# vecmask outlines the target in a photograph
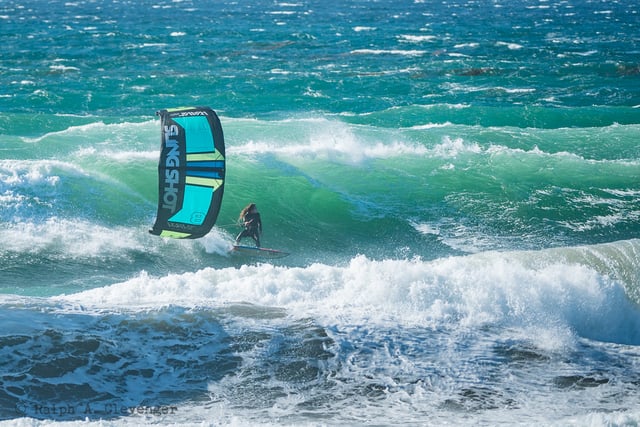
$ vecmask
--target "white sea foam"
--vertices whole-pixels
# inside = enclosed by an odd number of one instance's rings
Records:
[[[403,42],[417,43],[426,42],[431,42],[437,40],[437,36],[433,35],[400,35],[399,34],[398,39]]]
[[[511,50],[518,50],[523,48],[524,47],[520,44],[511,42],[506,42],[498,41],[497,43],[496,41],[496,46],[504,46]]]
[[[361,54],[384,55],[393,55],[416,56],[420,56],[424,55],[427,51],[419,50],[412,50],[390,49],[357,49],[350,52],[353,54]]]
[[[475,42],[471,42],[467,43],[462,43],[454,45],[454,48],[458,49],[463,48],[475,48],[479,46],[479,43]]]
[[[66,219],[51,217],[39,222],[20,222],[9,225],[0,230],[0,237],[4,243],[0,254],[7,251],[25,254],[37,254],[46,253],[53,257],[70,259],[126,255],[127,251],[154,251],[153,247],[147,246],[125,227],[110,227],[100,226],[87,221]]]
[[[453,125],[452,123],[447,121],[448,122],[440,123],[433,123],[418,125],[412,126],[411,129],[419,130],[423,130],[437,128],[441,128],[448,127]]]
[[[53,169],[64,170],[68,173],[73,174],[85,175],[86,173],[80,168],[66,162],[55,160],[0,160],[0,189],[8,190],[12,190],[17,186],[25,185],[28,186],[37,186],[41,185],[54,186],[60,181],[60,175],[53,173]]]
[[[48,68],[53,71],[60,72],[74,71],[78,71],[80,70],[78,67],[61,65],[52,65]]]
[[[611,249],[607,246],[542,252],[488,253],[428,261],[418,259],[374,261],[362,256],[356,257],[345,267],[317,264],[301,267],[280,267],[267,264],[218,269],[206,268],[195,272],[156,277],[143,273],[129,281],[54,299],[78,303],[88,307],[159,307],[175,304],[187,306],[219,306],[226,303],[246,302],[257,305],[286,308],[295,317],[315,316],[325,322],[397,322],[401,324],[437,327],[453,322],[465,327],[479,327],[498,324],[505,328],[537,328],[550,331],[560,331],[561,341],[554,345],[545,340],[539,346],[566,345],[567,331],[574,331],[578,336],[596,340],[640,345],[640,318],[637,307],[628,299],[623,285],[617,278],[634,265],[622,267],[616,262],[594,266],[591,260],[594,252],[606,258]],[[639,242],[634,241],[625,246],[619,245],[618,250],[638,252]]]

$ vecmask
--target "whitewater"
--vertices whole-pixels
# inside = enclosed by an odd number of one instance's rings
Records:
[[[112,426],[155,425],[206,426],[468,425],[619,426],[639,424],[640,352],[640,33],[637,4],[629,0],[488,2],[372,1],[323,2],[75,1],[9,0],[0,4],[0,240],[0,426]],[[157,109],[206,104],[219,113],[227,146],[225,194],[216,226],[201,240],[162,239],[149,233],[157,207],[157,172],[161,133]],[[231,254],[239,210],[255,201],[264,222],[263,245],[292,253],[287,258],[265,261]]]

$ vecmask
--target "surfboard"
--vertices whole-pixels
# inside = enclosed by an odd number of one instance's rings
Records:
[[[266,248],[261,248],[249,246],[234,245],[232,249],[232,254],[263,258],[268,258],[272,259],[286,257],[290,253],[274,249]]]

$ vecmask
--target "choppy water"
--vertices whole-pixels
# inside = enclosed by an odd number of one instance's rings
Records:
[[[13,426],[70,422],[93,425],[373,425],[636,425],[639,421],[640,341],[640,9],[633,1],[349,1],[345,2],[37,1],[0,2],[0,289],[0,424]],[[163,240],[147,233],[156,211],[157,167],[160,132],[155,110],[184,105],[209,105],[219,113],[227,140],[228,179],[217,227],[206,238],[194,241]],[[259,205],[264,223],[263,245],[290,251],[290,257],[268,263],[228,255],[238,211],[251,200]]]

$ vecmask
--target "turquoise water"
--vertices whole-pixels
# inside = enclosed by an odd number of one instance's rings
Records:
[[[75,422],[91,425],[398,425],[622,425],[638,423],[640,299],[640,8],[630,1],[471,1],[227,2],[82,0],[73,2],[7,1],[0,3],[0,239],[0,367],[0,424],[11,425]],[[186,105],[209,105],[219,113],[227,142],[227,183],[217,226],[205,238],[191,241],[167,240],[149,234],[156,210],[160,127],[154,111]],[[239,210],[250,201],[258,204],[264,223],[263,245],[291,252],[287,258],[266,262],[230,255]]]

